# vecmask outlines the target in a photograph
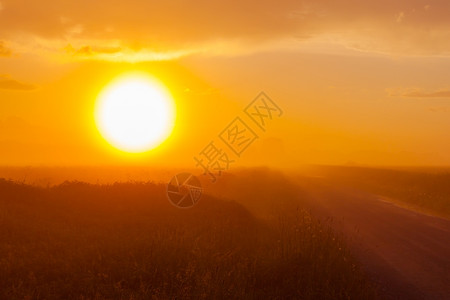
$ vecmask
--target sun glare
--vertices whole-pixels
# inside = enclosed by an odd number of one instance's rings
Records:
[[[170,93],[164,85],[155,79],[147,75],[140,73],[135,73],[122,76],[111,83],[101,92],[97,100],[95,111],[95,119],[96,125],[102,136],[112,145],[118,149],[126,152],[137,153],[148,151],[155,148],[168,138],[172,131],[175,121],[175,109],[174,102]]]

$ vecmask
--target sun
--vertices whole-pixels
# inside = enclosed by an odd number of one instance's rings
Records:
[[[173,129],[175,122],[175,107],[173,99],[167,88],[160,82],[154,78],[144,73],[134,73],[126,74],[112,81],[98,96],[95,109],[95,123],[100,133],[107,142],[116,148],[125,152],[136,153],[146,152],[155,148],[167,139],[170,135]]]

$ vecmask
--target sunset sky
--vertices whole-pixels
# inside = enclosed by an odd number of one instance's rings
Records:
[[[350,162],[366,165],[450,165],[450,2],[443,0],[358,1],[354,0],[206,1],[101,0],[97,1],[77,0],[55,1],[0,0],[0,165],[21,165],[116,165],[133,164],[195,166],[193,158],[212,140],[219,141],[218,135],[237,116],[244,116],[243,109],[263,90],[283,111],[283,116],[271,120],[266,132],[255,130],[260,138],[237,160],[238,164],[265,164],[288,167],[304,164],[345,164]],[[109,82],[124,72],[137,70],[148,72],[165,84],[176,102],[177,118],[173,133],[160,147],[143,154],[125,154],[113,148],[101,138],[93,120],[93,109],[98,95]]]

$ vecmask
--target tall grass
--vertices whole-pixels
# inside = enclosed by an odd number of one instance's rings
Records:
[[[275,299],[373,299],[374,292],[342,242],[325,226],[316,221],[297,203],[280,198],[272,200],[283,204],[268,218],[257,218],[244,206],[234,201],[227,201],[205,195],[195,208],[188,210],[179,210],[170,205],[165,197],[165,186],[151,183],[134,183],[107,185],[95,185],[73,182],[49,188],[37,188],[2,180],[0,184],[0,299]],[[258,193],[280,197],[287,196],[275,187],[265,184],[249,203],[258,202]],[[240,194],[236,181],[227,182],[229,188]],[[247,189],[251,189],[257,180],[248,180]],[[245,190],[246,197],[252,197],[252,192]],[[262,180],[273,180],[262,174]],[[213,188],[221,189],[219,184]],[[292,190],[287,193],[297,194]]]

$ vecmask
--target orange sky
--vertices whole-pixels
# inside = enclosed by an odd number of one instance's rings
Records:
[[[238,160],[239,164],[268,164],[291,167],[301,163],[342,164],[350,162],[374,165],[450,165],[450,3],[446,1],[379,1],[373,2],[349,0],[282,1],[168,1],[128,0],[91,1],[83,0],[51,1],[0,0],[0,165],[96,165],[135,164],[192,166],[194,157],[226,127],[260,91],[264,91],[285,111],[281,118],[273,120],[268,129]],[[144,70],[158,77],[171,91],[177,104],[178,118],[173,135],[158,149],[142,155],[125,155],[114,150],[100,138],[93,123],[93,107],[98,93],[115,77],[129,70]]]

